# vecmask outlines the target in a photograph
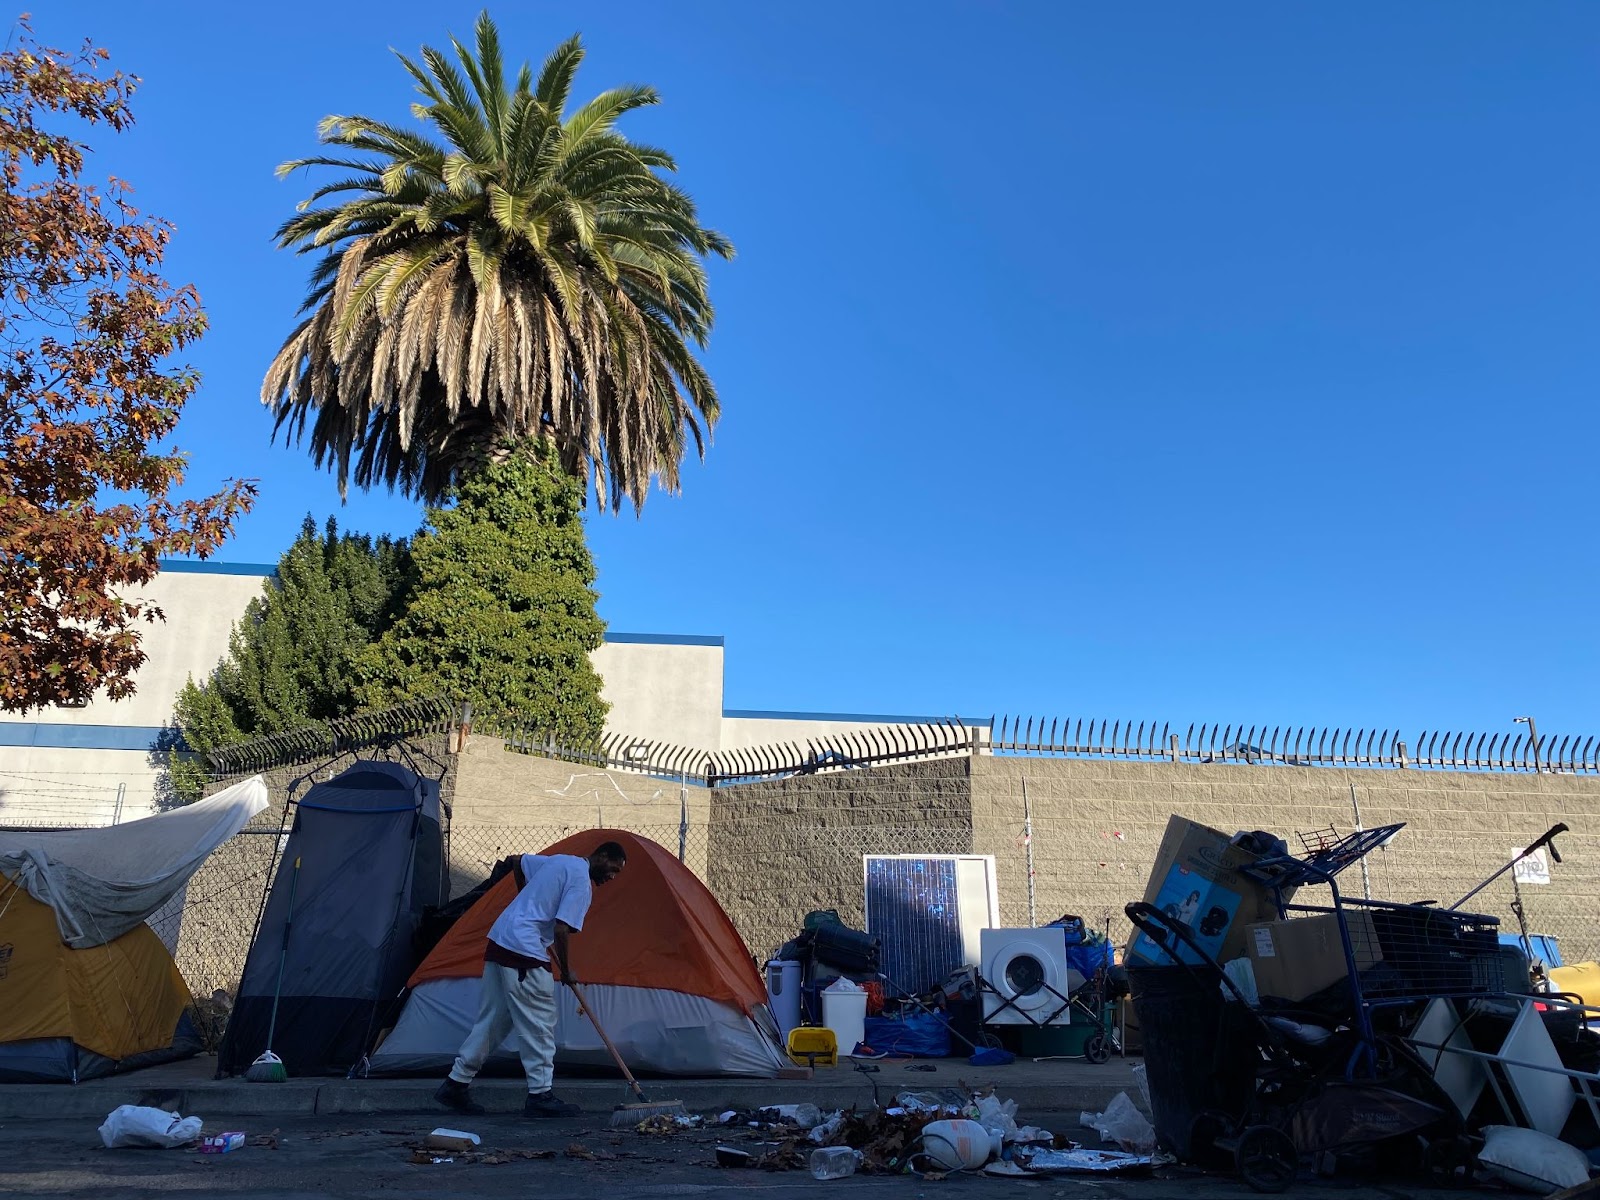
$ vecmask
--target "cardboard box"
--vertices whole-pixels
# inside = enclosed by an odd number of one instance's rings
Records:
[[[1302,1001],[1349,976],[1336,916],[1331,913],[1251,924],[1247,929],[1246,946],[1252,965],[1259,995],[1294,1002]],[[1358,969],[1364,971],[1382,958],[1369,912],[1347,910],[1346,917]]]
[[[1223,963],[1244,954],[1245,926],[1277,918],[1278,910],[1271,890],[1238,873],[1261,858],[1253,852],[1231,844],[1231,836],[1174,814],[1169,820],[1143,900],[1189,926],[1198,944],[1214,959]],[[1172,955],[1141,933],[1133,937],[1126,956],[1135,965],[1174,966]],[[1194,952],[1184,948],[1183,961],[1199,962]]]

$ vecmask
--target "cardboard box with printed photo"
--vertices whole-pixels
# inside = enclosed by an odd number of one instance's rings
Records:
[[[1277,906],[1270,889],[1242,874],[1240,869],[1258,862],[1261,856],[1232,842],[1231,836],[1174,814],[1170,819],[1143,899],[1190,929],[1197,944],[1212,958],[1223,963],[1244,954],[1244,925],[1278,917]],[[1135,965],[1171,966],[1175,962],[1170,954],[1142,933],[1132,938],[1127,957]],[[1186,947],[1179,952],[1185,962],[1199,962],[1199,957]]]

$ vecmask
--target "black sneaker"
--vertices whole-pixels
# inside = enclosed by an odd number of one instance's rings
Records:
[[[528,1118],[548,1119],[574,1117],[580,1115],[582,1110],[576,1105],[558,1100],[550,1090],[542,1093],[529,1093],[525,1102],[523,1117]]]
[[[434,1093],[434,1099],[443,1106],[463,1115],[482,1115],[486,1110],[470,1097],[470,1085],[447,1078]]]

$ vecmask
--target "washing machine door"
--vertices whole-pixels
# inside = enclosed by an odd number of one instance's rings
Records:
[[[1018,938],[1001,946],[992,956],[988,982],[1000,996],[1030,1018],[1039,1021],[1045,1020],[1064,1006],[1064,997],[1070,996],[1085,981],[1080,973],[1066,964],[1064,952],[1042,944],[1040,938]]]

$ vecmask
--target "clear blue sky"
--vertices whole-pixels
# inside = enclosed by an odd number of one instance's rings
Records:
[[[536,60],[577,27],[591,48],[578,95],[628,80],[656,84],[666,101],[630,128],[679,155],[682,180],[741,253],[713,274],[719,320],[709,358],[726,406],[707,464],[687,469],[683,496],[653,495],[642,517],[591,517],[603,615],[613,629],[726,635],[728,707],[907,713],[1030,712],[1140,718],[1501,730],[1529,711],[1545,733],[1600,730],[1595,624],[1596,406],[1600,385],[1600,7],[1582,3],[944,3],[499,4],[509,54]],[[409,82],[388,52],[469,33],[478,4],[64,2],[35,15],[40,34],[60,43],[91,35],[144,82],[135,132],[105,146],[94,165],[131,179],[144,206],[178,224],[171,273],[198,283],[214,326],[194,358],[206,379],[181,428],[197,486],[240,472],[262,479],[262,500],[222,559],[274,561],[308,510],[358,530],[410,533],[420,510],[389,494],[339,498],[301,450],[272,445],[257,385],[301,298],[305,263],[273,249],[269,234],[309,187],[274,179],[275,164],[312,150],[317,119],[341,111],[408,120]]]

